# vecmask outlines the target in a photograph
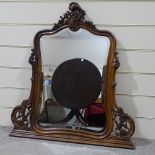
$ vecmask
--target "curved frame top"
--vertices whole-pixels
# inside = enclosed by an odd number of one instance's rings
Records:
[[[57,24],[54,25],[52,29],[44,30],[40,31],[35,35],[34,40],[34,48],[31,55],[29,61],[32,66],[32,84],[30,96],[28,100],[24,100],[22,104],[14,108],[11,118],[14,125],[14,128],[11,134],[12,136],[16,136],[36,138],[52,140],[66,141],[71,142],[91,144],[111,146],[133,148],[130,138],[133,134],[135,129],[134,121],[131,117],[124,113],[122,109],[117,107],[115,100],[115,88],[116,84],[115,79],[115,75],[116,71],[119,66],[119,62],[117,57],[116,48],[116,40],[114,36],[111,32],[105,30],[101,30],[97,29],[93,23],[85,19],[86,13],[77,3],[73,2],[69,6],[69,10],[61,17]],[[54,128],[50,129],[44,128],[38,125],[36,117],[40,108],[43,79],[42,68],[40,45],[40,40],[42,36],[49,35],[53,35],[66,28],[68,28],[72,31],[77,31],[81,28],[86,30],[95,35],[108,37],[110,41],[109,53],[106,67],[106,71],[104,83],[104,91],[102,95],[102,102],[106,104],[106,109],[107,125],[105,129],[100,132],[95,133],[95,132],[79,130]],[[26,132],[29,131],[29,134]]]

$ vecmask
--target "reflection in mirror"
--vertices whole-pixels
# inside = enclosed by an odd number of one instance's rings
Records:
[[[104,89],[104,79],[106,71],[106,66],[110,43],[109,37],[95,35],[83,29],[82,28],[75,32],[71,31],[67,28],[66,28],[53,35],[46,35],[41,37],[40,42],[40,46],[42,62],[43,80],[42,103],[41,102],[40,114],[38,118],[39,125],[46,128],[67,128],[85,130],[97,132],[103,130],[106,125],[105,104],[101,102],[101,88],[104,95],[103,87]],[[85,64],[83,63],[88,62],[89,65],[84,65],[85,67],[81,66],[81,63]],[[92,71],[91,66],[94,66],[94,70],[97,69],[97,73]],[[63,67],[68,62],[70,62],[70,66]],[[64,92],[68,87],[69,93]],[[74,63],[78,60],[78,65]],[[96,96],[92,97],[95,93],[96,91]],[[97,79],[96,78],[99,72],[99,75]],[[102,82],[101,80],[99,77],[102,77]],[[59,70],[61,72],[58,74]],[[98,81],[98,86],[96,84]]]

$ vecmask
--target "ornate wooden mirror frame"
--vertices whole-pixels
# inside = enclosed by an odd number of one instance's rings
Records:
[[[73,2],[69,5],[69,9],[58,22],[58,23],[54,25],[52,29],[40,31],[35,35],[34,40],[34,49],[32,49],[32,53],[29,59],[29,62],[32,66],[32,84],[30,96],[28,100],[24,100],[21,105],[17,106],[13,109],[11,117],[14,127],[10,135],[12,136],[51,140],[69,142],[109,146],[128,148],[135,148],[129,138],[133,135],[135,129],[135,125],[133,120],[131,117],[124,113],[123,109],[117,106],[115,100],[115,88],[116,84],[115,79],[115,74],[120,64],[119,63],[116,50],[116,42],[115,38],[111,32],[97,29],[93,23],[86,20],[85,17],[86,13],[77,3]],[[104,93],[102,96],[102,102],[105,103],[106,107],[107,127],[103,131],[96,133],[91,132],[87,131],[68,129],[61,129],[57,128],[51,129],[43,128],[39,126],[36,119],[41,102],[41,96],[43,79],[42,74],[41,58],[40,43],[40,37],[47,35],[52,35],[68,27],[72,31],[76,31],[82,28],[86,30],[95,35],[108,37],[110,41],[110,45],[107,64],[106,68],[105,89]]]

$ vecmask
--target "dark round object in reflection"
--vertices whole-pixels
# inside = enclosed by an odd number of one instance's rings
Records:
[[[101,91],[101,75],[98,69],[94,64],[87,60],[80,58],[75,58],[77,59],[72,59],[64,62],[57,67],[53,75],[52,80],[52,88],[53,94],[57,101],[65,107],[67,108],[74,109],[81,109],[85,108],[94,102],[98,97]]]

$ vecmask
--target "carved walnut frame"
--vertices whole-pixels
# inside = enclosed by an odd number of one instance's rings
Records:
[[[134,148],[133,144],[131,143],[130,138],[133,134],[135,129],[135,125],[133,119],[129,116],[123,112],[121,108],[117,107],[115,100],[115,88],[116,84],[115,79],[115,74],[120,64],[119,63],[117,55],[117,52],[115,52],[116,46],[116,42],[115,38],[111,32],[97,29],[93,23],[86,20],[85,18],[86,12],[76,3],[72,2],[69,6],[69,10],[62,16],[58,23],[54,25],[52,29],[40,31],[35,35],[34,40],[34,49],[32,49],[32,53],[29,59],[29,62],[32,66],[32,84],[30,96],[28,100],[24,100],[21,105],[17,106],[13,109],[11,117],[14,127],[10,135],[20,137],[27,137],[31,138],[52,140],[59,141],[70,142],[99,145],[119,147],[128,148]],[[68,129],[51,129],[43,128],[38,125],[36,117],[40,108],[43,79],[41,64],[40,37],[47,35],[52,35],[68,27],[72,31],[76,31],[82,28],[86,30],[95,35],[104,36],[108,37],[110,41],[110,46],[107,64],[106,73],[106,77],[104,81],[105,89],[102,96],[102,101],[106,106],[107,128],[102,131],[97,133],[87,131]]]

